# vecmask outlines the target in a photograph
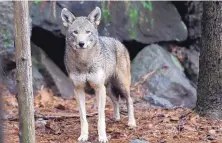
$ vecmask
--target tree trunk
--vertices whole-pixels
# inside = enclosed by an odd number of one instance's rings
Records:
[[[215,119],[222,119],[222,44],[221,46],[222,38],[222,1],[204,1],[203,4],[202,28],[201,46],[200,53],[200,58],[199,62],[200,66],[198,84],[197,97],[198,95],[196,110],[202,115]]]
[[[2,65],[2,61],[1,60],[3,59],[0,58],[0,143],[3,143],[4,138],[3,137],[3,129],[4,125],[3,121],[4,123],[3,116],[3,100],[2,95],[3,97],[2,87],[1,87],[3,83],[3,78],[2,80],[3,74],[3,70],[1,66]]]
[[[29,16],[28,5],[28,1],[15,1],[13,2],[14,10],[14,18],[15,38],[16,54],[16,58],[17,80],[18,95],[19,115],[19,137],[20,143],[35,143],[34,112],[33,88],[32,85],[32,65],[31,60],[30,39]]]

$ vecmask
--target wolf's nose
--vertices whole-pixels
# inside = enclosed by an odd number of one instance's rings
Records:
[[[79,42],[79,45],[82,49],[84,45],[84,42]]]

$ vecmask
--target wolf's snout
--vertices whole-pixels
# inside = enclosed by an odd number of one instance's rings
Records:
[[[79,45],[82,49],[84,46],[84,42],[79,42]]]

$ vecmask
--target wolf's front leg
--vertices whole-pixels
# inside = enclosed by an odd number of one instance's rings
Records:
[[[99,142],[105,143],[108,142],[107,136],[106,133],[105,115],[105,111],[106,97],[106,89],[104,84],[105,82],[105,74],[103,70],[104,69],[94,69],[95,72],[88,75],[87,78],[88,81],[91,87],[94,88],[97,99],[98,111],[98,124],[97,129],[98,127]]]
[[[77,100],[79,109],[80,116],[81,128],[81,134],[79,138],[78,137],[78,141],[87,141],[88,139],[88,124],[86,116],[85,98],[85,93],[83,88],[76,88],[74,92],[75,92],[75,96]]]
[[[106,133],[105,115],[105,111],[106,97],[106,89],[104,85],[99,86],[101,87],[96,88],[96,93],[98,105],[98,128],[99,142],[104,142],[102,143],[108,142],[107,136]]]

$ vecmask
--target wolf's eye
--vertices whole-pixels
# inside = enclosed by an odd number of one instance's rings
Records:
[[[90,31],[86,31],[87,35],[88,34],[92,33]]]
[[[79,31],[74,30],[76,31],[73,31],[73,33],[74,35],[79,33],[77,32]]]

